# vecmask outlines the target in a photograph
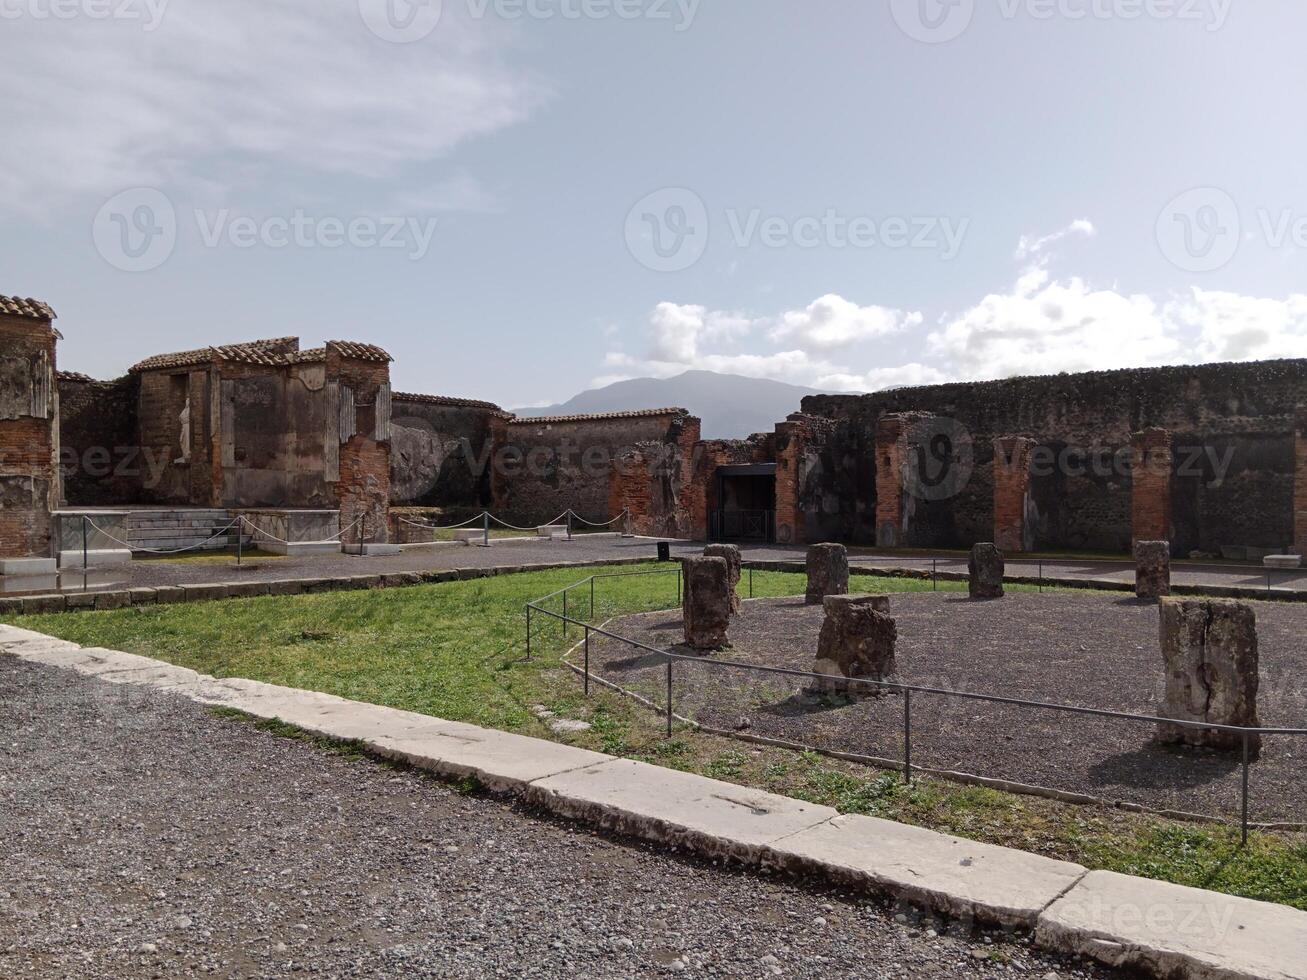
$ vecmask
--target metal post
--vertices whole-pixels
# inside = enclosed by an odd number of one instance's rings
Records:
[[[937,559],[932,559],[932,591],[938,591],[937,566]]]
[[[677,578],[677,594],[676,603],[678,606],[682,604],[682,565],[678,564],[676,572]]]
[[[595,577],[591,575],[590,582],[589,622],[593,622],[595,619]]]
[[[529,662],[531,658],[531,614],[532,608],[529,603],[526,608],[526,658]]]
[[[567,539],[570,543],[572,540],[572,519],[573,513],[570,508],[566,515],[567,527]]]
[[[1272,573],[1268,568],[1267,573],[1267,590],[1268,592],[1272,591]]]
[[[238,517],[237,526],[237,565],[240,566],[242,562],[243,544],[243,518]]]
[[[1241,823],[1242,845],[1246,846],[1248,842],[1249,824],[1249,735],[1245,729],[1242,736],[1242,814]]]
[[[589,698],[590,690],[590,630],[588,626],[585,629],[584,658],[584,695]]]
[[[1042,560],[1039,563],[1039,590],[1042,594],[1043,588],[1043,565]]]
[[[565,590],[562,595],[563,603],[563,608],[562,631],[564,637],[567,637],[568,625],[568,591]]]
[[[749,598],[754,599],[754,570],[751,565],[749,568]]]
[[[490,516],[488,511],[483,511],[483,523],[484,547],[490,547]]]
[[[670,658],[667,661],[667,698],[666,719],[667,737],[671,739],[673,731],[673,713],[672,692],[673,672],[672,674],[673,662]]]
[[[83,570],[86,571],[88,567],[88,519],[86,515],[82,515]]]
[[[360,519],[359,546],[359,557],[365,556],[365,551],[366,531],[367,527],[366,520],[366,511]]]
[[[905,780],[908,785],[912,785],[911,736],[911,689],[904,689],[904,734],[905,738],[904,749],[904,772]]]

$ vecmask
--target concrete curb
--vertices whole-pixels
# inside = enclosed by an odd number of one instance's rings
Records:
[[[239,679],[223,680],[141,656],[78,645],[14,627],[0,626],[0,651],[31,662],[64,668],[111,683],[148,686],[264,719],[275,719],[333,739],[358,741],[370,751],[444,776],[476,778],[492,789],[512,793],[560,815],[630,835],[752,865],[815,873],[966,919],[1033,930],[1035,944],[1060,952],[1090,956],[1110,965],[1135,968],[1167,980],[1304,980],[1307,976],[1307,912],[1109,872],[1090,872],[1078,865],[864,816],[842,816],[833,809],[699,776],[551,742],[312,692]]]

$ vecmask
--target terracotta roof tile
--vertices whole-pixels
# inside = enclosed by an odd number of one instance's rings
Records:
[[[58,371],[57,375],[58,381],[65,381],[75,383],[95,383],[95,379],[81,372],[63,371]]]
[[[329,351],[333,349],[341,355],[350,359],[388,363],[393,360],[390,354],[380,347],[370,344],[347,341],[327,341],[327,347]]]
[[[536,417],[522,416],[511,418],[509,425],[525,425],[614,420],[666,416],[689,416],[688,410],[677,407],[661,408],[603,413]]]
[[[238,344],[204,348],[196,350],[157,355],[139,362],[130,369],[131,373],[202,365],[218,360],[229,360],[247,363],[282,365],[290,363],[290,358],[298,353],[298,338],[286,337],[252,341]]]
[[[0,295],[0,314],[52,321],[56,318],[56,314],[49,305],[41,301],[30,298],[13,297]]]
[[[443,406],[485,409],[503,414],[503,410],[499,406],[487,401],[423,394],[403,393],[397,392],[392,395],[393,401],[404,401]]]

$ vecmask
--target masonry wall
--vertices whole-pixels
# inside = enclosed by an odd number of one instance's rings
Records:
[[[68,506],[111,506],[143,500],[143,487],[155,478],[167,458],[145,455],[139,446],[137,408],[139,383],[136,377],[128,377],[110,382],[93,381],[81,376],[59,375],[61,463],[65,501]]]
[[[492,466],[493,511],[512,523],[529,526],[553,520],[570,508],[588,521],[603,522],[617,515],[610,513],[612,465],[635,448],[652,444],[677,444],[686,416],[680,412],[647,416],[613,416],[561,421],[520,420],[496,425],[496,458]]]
[[[1307,360],[1265,362],[1105,372],[902,389],[863,396],[814,396],[804,399],[803,411],[838,423],[821,451],[823,466],[840,470],[843,479],[818,487],[817,494],[838,499],[817,503],[818,511],[853,514],[851,542],[875,541],[875,521],[866,519],[878,503],[878,487],[890,477],[876,451],[878,421],[890,414],[925,413],[957,425],[971,443],[971,471],[965,484],[944,501],[919,500],[906,545],[967,547],[978,540],[992,540],[994,524],[994,438],[1021,435],[1052,452],[1055,461],[1048,474],[1031,473],[1034,548],[1089,548],[1124,551],[1132,540],[1131,515],[1132,481],[1128,464],[1096,472],[1055,462],[1063,450],[1072,457],[1130,457],[1131,435],[1152,427],[1171,433],[1174,454],[1171,505],[1175,550],[1217,551],[1222,543],[1282,548],[1294,539],[1295,406],[1307,402]],[[1229,453],[1229,469],[1220,481],[1208,454],[1223,460]]]
[[[498,407],[485,403],[396,393],[393,400],[391,502],[397,506],[486,507],[490,502],[490,455],[493,451],[492,422],[502,414]]]
[[[60,495],[58,468],[58,391],[56,381],[56,336],[48,321],[0,314],[0,557],[47,557],[51,554],[50,537],[51,524],[50,511],[58,506]]]
[[[340,440],[337,466],[327,461],[327,481],[333,484],[342,531],[363,520],[358,528],[345,534],[344,540],[383,544],[389,540],[389,507],[391,495],[391,459],[392,409],[388,364],[344,357],[328,343],[326,365],[327,391],[341,393],[336,425],[329,429]]]

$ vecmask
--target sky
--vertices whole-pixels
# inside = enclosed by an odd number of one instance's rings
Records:
[[[1294,0],[334,0],[0,0],[0,221],[0,293],[45,299],[59,313],[61,368],[110,379],[152,353],[276,336],[372,341],[392,352],[395,389],[481,398],[512,407],[555,403],[600,383],[704,368],[842,390],[1135,366],[1307,356],[1307,182],[1304,178],[1307,5]]]

